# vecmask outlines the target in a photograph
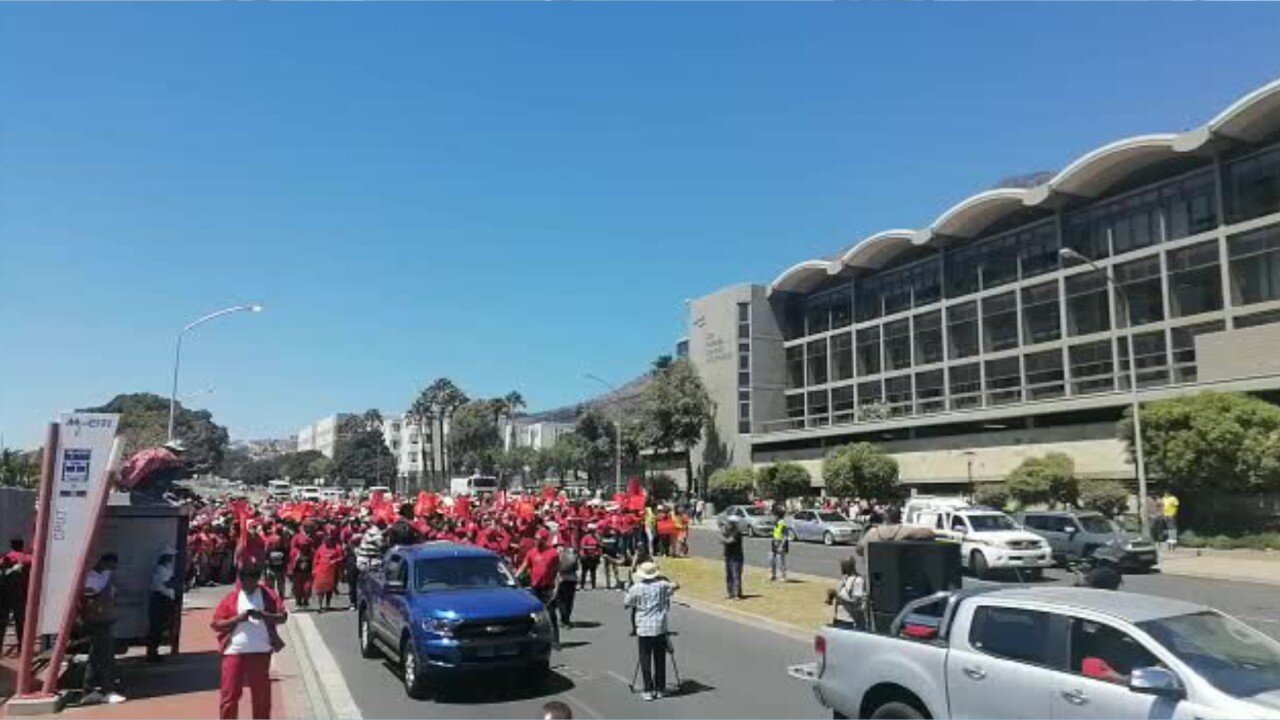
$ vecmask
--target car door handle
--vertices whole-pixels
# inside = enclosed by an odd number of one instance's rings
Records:
[[[982,680],[986,678],[986,673],[981,667],[971,666],[962,669],[965,675],[974,680]]]
[[[1067,691],[1062,691],[1061,695],[1065,701],[1077,706],[1086,704],[1088,701],[1088,697],[1079,689]]]

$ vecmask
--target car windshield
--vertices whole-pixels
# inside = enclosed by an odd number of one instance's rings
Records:
[[[1241,622],[1214,612],[1205,612],[1141,622],[1137,625],[1218,689],[1235,697],[1247,697],[1280,689],[1280,645]]]
[[[756,507],[745,508],[745,513],[750,516],[763,516],[766,514],[763,508]]]
[[[1078,522],[1086,532],[1097,534],[1110,534],[1119,531],[1110,520],[1102,516],[1093,515],[1095,516],[1083,516],[1078,518]]]
[[[966,516],[972,529],[976,532],[985,531],[1016,530],[1017,526],[1008,516],[1001,514],[982,514],[978,515],[968,515]]]
[[[818,514],[819,519],[826,522],[849,522],[842,514],[834,512],[824,512]]]
[[[416,590],[423,592],[466,588],[505,587],[516,587],[516,580],[506,565],[496,558],[486,557],[455,557],[451,558],[428,559],[418,560],[415,565]]]

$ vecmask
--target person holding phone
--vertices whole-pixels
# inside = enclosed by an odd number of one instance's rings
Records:
[[[236,586],[216,607],[211,625],[217,634],[222,656],[219,701],[219,718],[234,719],[238,717],[239,705],[245,684],[250,687],[253,720],[265,720],[271,717],[270,659],[272,654],[284,648],[276,627],[288,619],[281,599],[271,589],[260,583],[262,571],[257,566],[247,565],[240,568]]]

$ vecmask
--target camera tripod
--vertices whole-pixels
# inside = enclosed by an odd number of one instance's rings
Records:
[[[667,633],[665,640],[665,645],[666,653],[670,659],[676,682],[676,692],[679,692],[683,687],[683,681],[680,675],[672,638],[677,633]],[[638,653],[636,663],[630,683],[629,688],[632,693],[636,693],[636,683],[640,675],[642,660]],[[665,688],[660,689],[665,692]]]

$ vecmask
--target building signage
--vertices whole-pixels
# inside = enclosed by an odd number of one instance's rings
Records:
[[[112,463],[119,460],[112,454],[120,415],[102,413],[76,413],[62,415],[58,446],[55,450],[55,465],[45,570],[41,599],[40,634],[56,634],[60,629],[67,606],[76,595],[72,587],[79,562],[88,550],[89,537],[93,524],[91,515]]]
[[[720,336],[709,331],[706,336],[706,342],[705,361],[708,363],[714,363],[732,360],[733,354],[730,345]]]

